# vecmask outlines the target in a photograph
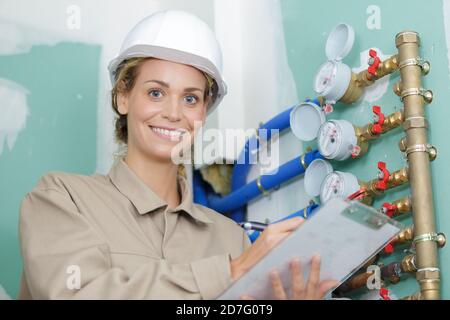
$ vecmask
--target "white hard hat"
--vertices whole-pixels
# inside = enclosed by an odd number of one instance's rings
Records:
[[[213,93],[212,102],[208,109],[208,113],[215,109],[227,92],[227,87],[224,79],[222,75],[222,53],[218,42],[214,34],[207,24],[194,15],[183,11],[169,10],[155,13],[145,18],[136,25],[128,34],[125,38],[118,56],[110,62],[108,67],[112,84],[115,84],[115,74],[120,63],[127,59],[134,57],[153,57],[192,66],[206,73],[215,80],[217,87]]]

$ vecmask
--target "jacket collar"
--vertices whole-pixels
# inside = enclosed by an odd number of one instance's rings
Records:
[[[152,212],[157,209],[163,207],[167,207],[167,203],[163,200],[146,185],[134,172],[121,157],[111,168],[108,174],[109,177],[114,186],[126,197],[127,197],[137,210],[140,215]],[[181,191],[181,203],[173,210],[174,212],[183,211],[187,213],[196,220],[206,223],[212,223],[213,221],[207,217],[205,213],[194,207],[191,188],[189,186],[186,178],[178,175],[178,181]]]

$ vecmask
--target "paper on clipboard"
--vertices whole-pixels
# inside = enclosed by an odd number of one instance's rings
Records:
[[[311,259],[317,252],[321,257],[321,280],[331,279],[343,282],[355,272],[399,233],[402,229],[403,225],[370,207],[354,201],[346,201],[335,197],[320,207],[313,217],[306,221],[286,239],[271,251],[250,270],[228,288],[218,299],[223,300],[230,300],[239,299],[241,295],[246,294],[258,299],[274,299],[269,279],[269,270],[277,269],[285,289],[289,292],[291,284],[289,262],[296,257],[300,258],[304,277],[306,280],[309,273]]]

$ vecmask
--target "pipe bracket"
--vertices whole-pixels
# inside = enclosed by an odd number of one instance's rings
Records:
[[[415,57],[417,58],[412,58],[404,60],[403,61],[399,63],[399,69],[400,69],[407,66],[416,65],[420,67],[421,68],[424,75],[428,74],[430,70],[431,66],[429,62],[419,57]]]
[[[439,243],[440,239],[439,234],[435,233],[437,232],[431,232],[433,233],[428,233],[417,236],[416,236],[413,241],[415,245],[416,244],[420,242],[429,241],[433,241]]]
[[[306,170],[308,166],[305,161],[305,159],[306,153],[304,154],[300,157],[301,166],[302,165],[305,170]]]
[[[426,103],[431,103],[433,99],[433,93],[431,90],[427,90],[422,88],[407,88],[409,89],[404,89],[401,91],[400,98],[402,102],[407,96],[416,95],[421,95]]]
[[[308,217],[307,207],[306,206],[303,210],[303,215],[304,219],[307,219]]]
[[[407,157],[410,153],[417,152],[425,152],[429,154],[429,157],[431,161],[435,159],[437,154],[437,151],[435,147],[430,144],[415,144],[417,145],[413,145],[406,148],[405,153]]]
[[[261,183],[261,176],[260,176],[256,179],[256,183],[259,190],[263,196],[267,196],[269,195],[269,191],[265,190]]]

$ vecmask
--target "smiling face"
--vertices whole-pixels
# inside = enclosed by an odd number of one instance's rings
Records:
[[[206,94],[207,82],[205,75],[196,68],[186,65],[158,59],[147,59],[140,64],[132,89],[128,92],[119,91],[117,101],[118,113],[127,115],[127,135],[128,153],[137,152],[142,155],[160,161],[170,161],[173,148],[182,141],[191,145],[199,125],[203,124],[206,116],[207,98]]]

